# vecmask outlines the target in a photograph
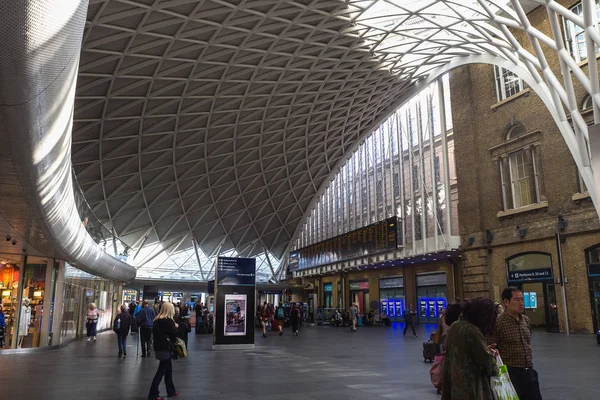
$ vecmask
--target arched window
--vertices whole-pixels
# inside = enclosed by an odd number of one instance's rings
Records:
[[[582,111],[586,111],[591,109],[593,105],[593,102],[591,96],[587,95],[586,95],[582,102],[581,112]]]
[[[519,121],[513,123],[508,127],[506,136],[506,140],[507,140],[513,139],[525,133],[526,131],[524,124]]]

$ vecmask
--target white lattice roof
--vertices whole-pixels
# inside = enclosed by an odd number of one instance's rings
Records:
[[[209,273],[215,253],[235,250],[238,255],[249,256],[270,252],[272,264],[282,258],[309,207],[346,156],[373,127],[417,89],[419,82],[436,77],[455,60],[471,56],[494,57],[521,68],[546,97],[567,100],[545,69],[543,54],[531,54],[517,44],[508,28],[527,30],[536,42],[546,37],[526,24],[525,12],[538,5],[553,7],[559,12],[568,12],[554,1],[396,0],[385,1],[165,0],[91,0],[84,35],[75,103],[72,160],[87,199],[102,220],[135,249],[159,246],[160,256],[148,251],[136,257],[142,276],[152,270],[199,272],[197,258],[201,258],[202,279]],[[194,255],[193,240],[199,244],[200,257]]]

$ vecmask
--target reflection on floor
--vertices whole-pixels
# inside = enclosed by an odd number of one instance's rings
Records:
[[[419,327],[420,338],[402,337],[402,324],[389,328],[361,328],[354,334],[345,328],[319,327],[304,328],[298,337],[293,337],[288,329],[282,338],[273,333],[266,339],[257,336],[255,351],[211,351],[211,336],[190,334],[190,357],[174,362],[175,384],[183,399],[261,399],[265,400],[360,399],[403,399],[432,400],[439,399],[429,380],[429,365],[422,360],[422,342],[432,327]],[[53,399],[145,399],[157,364],[155,359],[136,358],[136,334],[130,335],[128,342],[128,358],[118,359],[116,337],[112,332],[100,335],[97,343],[76,342],[62,349],[45,353],[0,356],[0,400]],[[569,336],[536,332],[534,336],[534,361],[539,372],[544,400],[600,399],[600,348],[592,336]]]

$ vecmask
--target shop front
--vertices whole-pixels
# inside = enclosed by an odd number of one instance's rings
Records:
[[[334,306],[332,306],[333,292],[333,283],[331,282],[324,282],[323,285],[323,307],[326,309],[330,309]]]
[[[398,322],[403,321],[403,313],[405,301],[404,288],[404,281],[403,277],[388,277],[384,278],[379,278],[379,288],[380,312],[383,317],[384,313],[391,321]]]
[[[559,332],[559,323],[556,291],[552,266],[552,259],[550,253],[536,252],[530,252],[528,253],[521,253],[510,257],[506,260],[509,286],[514,286],[518,288],[523,292],[525,304],[525,314],[530,318],[532,327],[543,327],[549,332]]]
[[[368,310],[369,302],[369,282],[367,278],[362,280],[351,280],[349,283],[350,300],[350,304],[355,303],[357,306],[360,314],[370,311]]]
[[[594,332],[600,332],[600,244],[586,251],[587,270],[590,293],[590,299],[591,303]]]
[[[132,302],[136,303],[135,302],[139,300],[139,294],[138,290],[134,289],[124,289],[122,295],[124,305],[125,304],[129,304]]]
[[[418,307],[417,312],[419,323],[438,323],[441,312],[446,308],[448,291],[447,284],[447,277],[445,272],[440,273],[422,273],[416,275],[416,283]]]

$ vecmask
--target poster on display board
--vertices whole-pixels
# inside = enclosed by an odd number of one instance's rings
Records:
[[[247,295],[243,294],[225,294],[225,312],[224,336],[242,336],[246,335]]]

